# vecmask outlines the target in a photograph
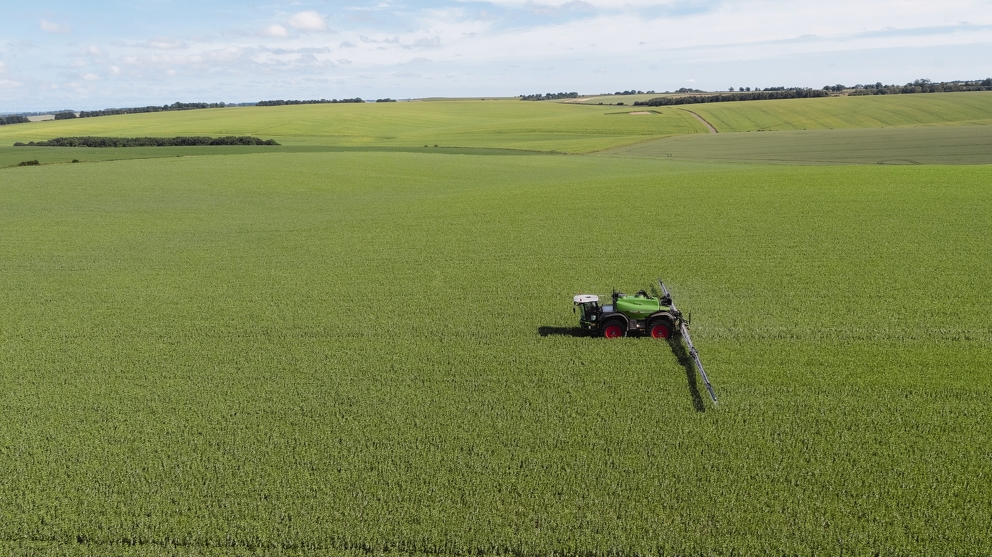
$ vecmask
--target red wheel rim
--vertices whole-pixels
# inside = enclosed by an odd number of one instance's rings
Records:
[[[619,325],[615,324],[611,324],[606,326],[604,330],[604,337],[609,338],[616,338],[621,337],[623,333],[622,329]]]
[[[671,332],[667,325],[663,324],[655,324],[651,329],[650,333],[653,338],[669,338]]]

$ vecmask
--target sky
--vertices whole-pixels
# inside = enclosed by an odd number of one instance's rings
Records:
[[[0,28],[0,113],[64,109],[85,110],[183,102],[253,102],[270,99],[468,97],[504,96],[565,91],[593,94],[633,89],[663,91],[686,87],[711,90],[745,87],[852,85],[858,83],[903,83],[922,78],[938,81],[992,77],[992,0],[832,0],[828,1],[754,0],[533,0],[234,1],[228,0],[2,1],[3,24]]]

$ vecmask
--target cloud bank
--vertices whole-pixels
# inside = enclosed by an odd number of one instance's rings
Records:
[[[343,3],[295,2],[284,12],[279,4],[250,6],[228,0],[203,5],[177,1],[110,8],[78,7],[79,13],[61,13],[33,23],[29,12],[9,14],[9,35],[0,46],[0,71],[9,84],[0,93],[0,111],[30,110],[39,104],[91,108],[177,101],[254,101],[270,98],[390,97],[508,95],[566,90],[593,93],[629,89],[671,90],[690,84],[701,89],[724,90],[730,86],[820,85],[867,82],[901,83],[924,77],[936,80],[983,78],[992,74],[992,5],[979,0],[947,0],[939,4],[915,0],[835,1],[827,4],[792,1],[648,0],[423,0]]]

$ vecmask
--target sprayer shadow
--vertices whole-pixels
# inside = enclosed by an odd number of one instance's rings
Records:
[[[689,392],[694,410],[701,413],[706,411],[705,405],[697,384],[696,368],[681,339],[674,337],[669,337],[668,344],[672,353],[685,372]],[[538,333],[541,337],[556,336],[585,337],[591,336],[589,331],[580,328],[570,327],[562,327],[542,326],[538,328]]]
[[[560,336],[583,337],[589,336],[588,331],[580,328],[566,327],[560,327],[542,326],[538,328],[538,333],[541,337],[554,336]]]
[[[693,406],[696,412],[706,412],[705,406],[697,385],[696,372],[693,362],[680,339],[672,337],[669,337],[668,342],[673,354],[685,371],[687,383]]]

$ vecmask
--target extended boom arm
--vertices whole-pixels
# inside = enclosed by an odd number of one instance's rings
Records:
[[[716,396],[699,357],[697,351],[692,343],[687,324],[685,320],[681,318],[681,314],[676,308],[673,302],[671,304],[672,312],[679,316],[679,323],[681,335],[689,349],[689,353],[696,367],[699,372],[712,400],[716,405],[717,401]],[[658,282],[666,298],[671,299],[670,293],[659,277]]]

